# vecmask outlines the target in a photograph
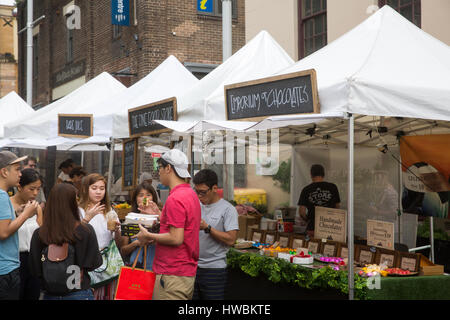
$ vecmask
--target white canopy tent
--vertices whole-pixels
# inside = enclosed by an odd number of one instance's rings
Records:
[[[58,150],[85,151],[106,151],[110,150],[104,145],[112,140],[129,137],[128,126],[128,109],[148,104],[174,96],[176,97],[183,93],[197,83],[198,79],[194,76],[179,62],[177,58],[171,55],[156,68],[146,76],[128,88],[119,92],[118,94],[113,95],[98,103],[98,109],[92,110],[91,106],[82,107],[80,112],[87,113],[93,113],[94,121],[94,134],[91,138],[82,139],[73,144],[64,144],[56,146]],[[120,151],[120,144],[115,144],[115,149]]]
[[[180,63],[177,58],[171,55],[156,68],[146,76],[119,94],[103,101],[99,104],[100,108],[94,111],[94,137],[85,140],[86,143],[99,137],[118,138],[129,138],[128,123],[128,109],[141,106],[172,97],[179,97],[195,85],[199,80]]]
[[[319,145],[324,143],[348,145],[348,198],[349,278],[349,296],[353,300],[353,246],[354,232],[353,228],[354,178],[354,145],[376,146],[377,144],[398,145],[397,136],[433,131],[431,133],[449,132],[450,108],[450,50],[448,46],[422,31],[388,6],[384,6],[362,23],[325,47],[278,73],[277,75],[312,69],[316,69],[321,114],[305,115],[273,116],[248,127],[245,131],[263,130],[279,128],[280,142],[295,145]],[[221,108],[225,108],[223,102]]]
[[[320,50],[284,70],[280,74],[315,68],[317,75],[321,114],[315,115],[269,117],[248,130],[282,128],[280,140],[296,145],[303,144],[348,143],[348,204],[349,270],[350,298],[353,299],[353,269],[354,169],[354,143],[362,145],[397,144],[397,136],[420,132],[434,128],[433,133],[444,131],[448,132],[450,116],[450,50],[448,46],[425,33],[388,6],[385,6],[359,25],[341,37]],[[305,133],[298,124],[307,125],[312,129]],[[386,128],[387,132],[379,132],[382,127]],[[340,140],[343,135],[346,139]]]
[[[271,75],[293,64],[294,62],[284,50],[270,35],[267,31],[262,31],[224,62],[203,78],[193,87],[178,99],[178,118],[179,122],[188,121],[211,120],[226,120],[224,104],[224,85],[246,81]]]
[[[0,137],[4,137],[4,127],[5,125],[18,119],[19,118],[26,116],[29,118],[35,113],[35,110],[24,101],[14,90],[7,94],[7,95],[0,99],[0,112],[1,116],[0,121]]]
[[[34,143],[36,147],[56,145],[65,143],[71,145],[78,143],[81,139],[73,139],[58,137],[58,114],[69,114],[92,113],[99,109],[100,103],[113,95],[119,94],[127,88],[109,74],[104,72],[64,97],[35,112],[32,118],[28,117],[22,117],[16,121],[12,122],[5,126],[5,137],[12,139],[16,144],[25,143],[27,144]],[[108,106],[103,107],[108,108]]]

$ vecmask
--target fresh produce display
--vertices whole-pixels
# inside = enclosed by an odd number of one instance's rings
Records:
[[[387,268],[389,269],[385,269],[385,270],[388,274],[401,275],[408,275],[412,274],[411,271],[398,268]]]
[[[129,204],[125,202],[126,203],[122,203],[114,206],[115,209],[129,209],[131,208],[131,204],[130,206]]]
[[[367,265],[360,270],[359,273],[360,276],[370,277],[380,275],[384,277],[388,275],[388,273],[389,272],[385,271],[384,267],[379,265],[371,264],[372,265]]]

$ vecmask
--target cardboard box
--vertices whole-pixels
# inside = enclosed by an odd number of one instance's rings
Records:
[[[239,239],[247,239],[248,233],[247,235],[248,227],[250,226],[259,224],[258,223],[258,219],[255,217],[248,215],[240,215],[238,217],[239,231],[237,237]]]

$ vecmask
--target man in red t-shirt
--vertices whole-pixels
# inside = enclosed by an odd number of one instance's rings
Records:
[[[152,242],[156,242],[156,250],[153,265],[153,271],[157,274],[156,278],[153,297],[154,300],[188,300],[192,298],[199,254],[199,233],[201,217],[201,207],[196,193],[184,179],[191,177],[187,169],[188,165],[188,157],[179,150],[173,149],[163,154],[158,161],[159,167],[160,182],[170,188],[170,192],[160,217],[160,234],[151,233],[141,226],[141,230],[136,237],[143,245]]]

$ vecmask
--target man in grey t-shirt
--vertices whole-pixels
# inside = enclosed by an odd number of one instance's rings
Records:
[[[236,209],[227,201],[221,198],[217,193],[218,187],[218,179],[215,172],[209,169],[205,169],[198,172],[194,177],[193,182],[195,186],[195,190],[202,205],[202,218],[200,226],[199,243],[200,248],[197,273],[195,282],[193,299],[214,300],[212,299],[224,300],[224,292],[227,278],[226,259],[226,255],[229,249],[235,242],[239,230],[238,221],[238,215]]]

